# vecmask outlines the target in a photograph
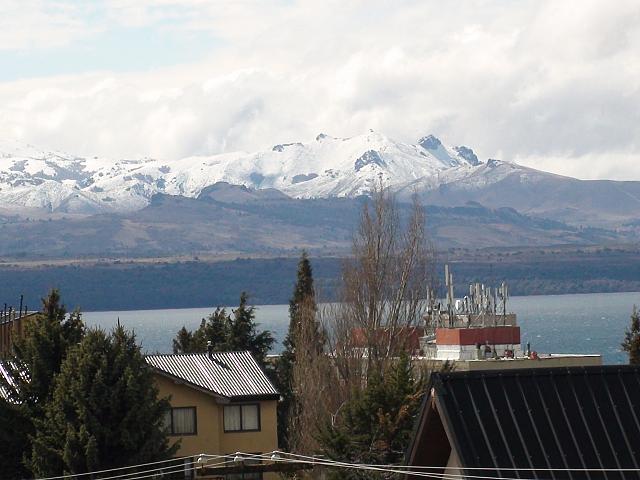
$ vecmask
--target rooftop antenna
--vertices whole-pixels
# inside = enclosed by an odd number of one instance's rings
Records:
[[[449,316],[449,327],[453,326],[453,309],[454,297],[453,280],[453,276],[448,264],[445,264],[445,284],[447,291],[447,304]]]
[[[502,302],[503,324],[504,325],[506,325],[506,306],[507,300],[509,296],[508,289],[508,285],[504,282],[503,281],[499,289],[499,296]]]

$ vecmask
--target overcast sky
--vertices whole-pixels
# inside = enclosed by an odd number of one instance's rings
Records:
[[[22,140],[39,146],[85,155],[172,158],[237,150],[254,151],[289,141],[309,141],[322,131],[335,136],[353,136],[372,128],[400,141],[413,142],[431,132],[447,144],[471,146],[481,158],[499,158],[581,178],[640,179],[640,2],[635,0],[517,1],[509,0],[439,1],[143,0],[64,1],[0,0],[0,138]]]

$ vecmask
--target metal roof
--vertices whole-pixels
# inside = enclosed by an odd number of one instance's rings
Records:
[[[0,381],[0,398],[7,400],[9,397],[9,393],[6,388],[3,380],[12,385],[13,383],[12,379],[5,367],[4,362],[0,361],[0,377],[3,377]]]
[[[458,455],[463,468],[487,468],[491,470],[466,470],[465,474],[517,478],[572,479],[640,479],[640,366],[600,366],[517,370],[439,373],[433,374],[430,393],[426,395],[413,442],[409,452],[409,463],[417,465],[437,438],[429,439],[429,431],[435,437],[441,438],[442,427],[423,427],[435,418],[442,424],[450,445]],[[631,472],[565,471],[569,469],[635,469]]]
[[[15,364],[5,361],[0,360],[0,377],[2,377],[0,380],[0,398],[8,401],[13,402],[13,399],[11,399],[11,393],[7,387],[8,384],[11,388],[15,387],[15,382],[11,374],[10,367]],[[27,375],[23,372],[18,372],[23,379],[28,379]]]
[[[272,384],[251,354],[247,350],[242,352],[217,352],[210,354],[192,354],[150,355],[145,357],[147,363],[159,373],[185,383],[212,394],[233,400],[254,399],[279,399],[279,393]]]

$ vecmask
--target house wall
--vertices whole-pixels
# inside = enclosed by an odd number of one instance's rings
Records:
[[[229,454],[237,452],[260,453],[266,453],[277,450],[277,400],[241,403],[260,403],[260,431],[254,432],[241,432],[225,433],[223,419],[223,405],[216,402],[216,397],[156,373],[154,375],[160,397],[171,397],[169,401],[172,407],[196,407],[196,435],[172,436],[174,440],[183,439],[176,456],[196,456],[201,453],[212,454]]]
[[[0,357],[6,357],[12,353],[13,347],[13,342],[21,336],[27,322],[32,320],[37,317],[36,313],[29,313],[20,317],[15,311],[11,315],[3,316],[0,320]]]

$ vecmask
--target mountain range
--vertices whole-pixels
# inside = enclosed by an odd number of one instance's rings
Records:
[[[480,163],[471,149],[464,147],[447,148],[433,136],[424,137],[415,145],[399,143],[371,130],[367,134],[349,138],[335,138],[321,133],[309,144],[295,143],[275,145],[268,151],[254,153],[236,152],[204,157],[191,157],[170,161],[147,158],[113,160],[95,157],[84,158],[64,153],[43,150],[16,142],[0,142],[0,205],[7,208],[33,208],[66,213],[93,213],[111,211],[135,211],[147,205],[154,194],[161,193],[195,198],[205,188],[218,182],[228,182],[258,189],[275,188],[294,198],[352,197],[367,193],[375,182],[380,181],[396,190],[422,179],[436,177],[446,171],[460,178],[468,176]]]
[[[15,141],[0,142],[0,223],[18,225],[22,233],[18,238],[10,230],[0,235],[0,256],[39,252],[43,255],[96,255],[100,252],[174,254],[187,252],[220,251],[232,253],[279,253],[300,246],[329,251],[346,249],[363,197],[377,184],[386,185],[404,202],[416,196],[427,206],[429,223],[439,244],[458,246],[525,245],[624,242],[637,240],[640,229],[640,181],[587,181],[548,173],[497,159],[480,159],[468,146],[448,146],[432,135],[423,136],[414,144],[398,142],[374,131],[353,137],[340,139],[322,133],[308,143],[280,143],[265,151],[251,153],[239,152],[165,160],[149,158],[116,160],[97,157],[83,157],[41,149]],[[64,228],[65,238],[40,240],[43,230]]]

